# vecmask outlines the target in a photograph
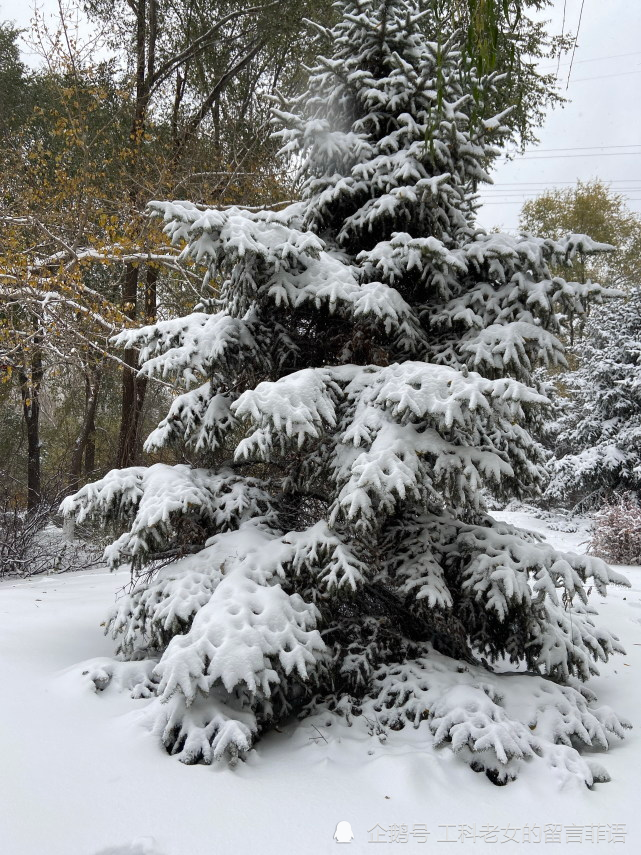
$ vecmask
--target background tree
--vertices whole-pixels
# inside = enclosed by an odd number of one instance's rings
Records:
[[[122,527],[106,554],[112,566],[130,565],[134,584],[107,624],[125,656],[136,659],[141,679],[137,694],[155,694],[156,729],[166,747],[186,762],[239,757],[266,727],[293,713],[343,713],[397,729],[426,720],[435,744],[446,743],[498,784],[516,776],[522,759],[536,755],[591,784],[604,775],[568,743],[568,731],[582,744],[607,746],[606,732],[623,734],[616,715],[591,709],[571,681],[596,673],[595,662],[621,649],[615,637],[591,622],[586,588],[625,581],[597,559],[561,554],[484,514],[481,485],[491,483],[500,495],[521,495],[541,478],[541,462],[530,433],[543,398],[532,385],[537,363],[563,360],[558,312],[580,313],[603,293],[599,286],[551,279],[550,265],[571,267],[577,255],[604,248],[582,234],[558,241],[485,233],[475,225],[475,186],[511,131],[493,111],[500,76],[475,73],[457,38],[440,44],[427,40],[419,6],[412,0],[341,2],[342,20],[321,35],[328,47],[312,68],[306,91],[274,111],[284,148],[301,166],[301,201],[273,211],[154,202],[150,208],[165,217],[167,233],[207,267],[205,283],[221,283],[190,314],[121,333],[120,346],[139,348],[144,374],[175,377],[184,389],[147,442],[147,448],[186,447],[196,458],[192,465],[133,467],[113,471],[65,501],[64,511]],[[512,677],[493,672],[490,664],[508,660],[538,675]],[[121,665],[114,663],[92,675],[102,688]],[[510,680],[519,679],[518,703],[510,703]]]
[[[572,231],[589,234],[614,247],[611,252],[595,257],[582,257],[577,267],[581,281],[593,279],[615,286],[630,294],[628,299],[593,309],[584,333],[573,341],[569,361],[571,370],[553,374],[555,390],[555,416],[546,427],[546,443],[554,452],[549,465],[550,482],[544,500],[572,507],[578,503],[585,509],[593,509],[610,499],[613,491],[637,490],[636,479],[638,432],[636,425],[638,407],[634,377],[637,367],[639,308],[638,286],[641,281],[641,218],[629,210],[624,197],[599,179],[588,182],[578,182],[576,187],[550,190],[525,204],[521,216],[521,228],[534,234],[549,233],[557,238]]]
[[[562,105],[565,100],[558,91],[555,73],[540,73],[541,60],[552,60],[573,46],[571,34],[553,35],[542,13],[553,4],[550,0],[422,0],[421,7],[431,12],[425,23],[426,36],[437,42],[444,41],[458,31],[464,35],[460,47],[472,68],[480,75],[497,72],[502,74],[501,84],[491,95],[494,113],[511,112],[503,118],[504,125],[510,129],[510,139],[521,147],[537,142],[536,131],[542,124],[548,107]],[[471,96],[476,96],[474,77],[468,77],[467,83]]]
[[[557,504],[573,506],[580,502],[583,509],[592,509],[613,500],[613,494],[633,493],[637,500],[641,499],[641,290],[637,288],[623,301],[617,301],[601,308],[589,319],[580,348],[580,367],[564,378],[571,396],[556,427],[555,456],[550,463],[551,479],[545,495]]]
[[[15,128],[23,119],[30,106],[30,89],[25,67],[20,58],[20,51],[17,43],[20,31],[6,22],[0,22],[0,126],[3,136]]]
[[[40,400],[45,382],[48,402],[57,402],[62,417],[66,400],[61,390],[68,389],[78,421],[69,447],[62,449],[63,430],[56,434],[57,448],[47,449],[49,464],[48,480],[54,494],[78,483],[80,470],[95,470],[95,413],[109,337],[126,316],[119,307],[121,272],[128,259],[143,259],[180,271],[173,253],[163,252],[164,239],[147,224],[142,232],[137,222],[132,228],[128,210],[122,204],[122,192],[128,177],[122,155],[128,141],[128,105],[115,80],[111,65],[84,65],[82,49],[70,40],[51,40],[45,69],[22,78],[26,104],[32,105],[5,136],[6,167],[0,186],[0,310],[3,320],[1,345],[7,369],[3,377],[20,383],[28,440],[26,467],[30,472],[27,489],[30,505],[43,495],[39,461],[43,448],[40,427]],[[163,153],[149,145],[148,162]],[[72,387],[55,381],[65,375]],[[104,452],[99,465],[112,463]],[[82,388],[81,396],[72,388],[74,382]],[[102,389],[111,389],[111,381],[102,384]],[[84,399],[84,409],[74,406]]]
[[[3,274],[6,340],[5,355],[20,353],[12,377],[24,379],[30,441],[26,464],[33,476],[28,492],[32,502],[43,492],[37,476],[42,446],[39,403],[42,381],[71,371],[87,394],[70,396],[86,402],[64,463],[58,447],[48,458],[61,464],[65,482],[77,485],[82,458],[85,472],[95,467],[94,410],[99,405],[93,390],[112,388],[111,382],[100,383],[112,318],[139,316],[154,318],[158,308],[171,310],[185,284],[185,272],[147,218],[140,217],[139,210],[148,198],[195,186],[223,201],[237,199],[250,180],[271,199],[279,187],[269,168],[255,169],[257,161],[234,168],[223,163],[224,171],[213,169],[222,156],[209,139],[191,134],[189,146],[182,144],[183,172],[172,160],[178,127],[164,92],[157,94],[153,115],[148,115],[134,170],[132,135],[140,104],[131,112],[127,73],[115,60],[95,67],[89,62],[98,37],[91,35],[90,50],[78,38],[67,17],[61,18],[59,29],[49,30],[40,23],[30,37],[46,62],[42,70],[27,76],[19,61],[15,31],[7,29],[3,67],[7,96],[19,86],[23,111],[12,116],[11,132],[5,138],[6,164],[1,187],[0,225],[3,241]],[[137,382],[136,419],[125,409],[121,418],[120,445],[122,450],[123,424],[136,432],[136,453],[146,378]],[[32,340],[34,332],[48,353],[44,360],[30,347],[27,363],[19,342]],[[123,290],[140,278],[131,301],[123,298]],[[236,35],[227,32],[217,40],[223,46]],[[106,448],[100,464],[109,463]],[[124,376],[131,375],[125,358]]]
[[[35,505],[43,495],[40,473],[40,400],[47,371],[75,365],[81,378],[95,373],[95,365],[101,361],[115,316],[122,323],[120,312],[116,310],[114,282],[102,281],[84,249],[91,243],[97,249],[105,244],[105,226],[115,232],[115,208],[102,194],[118,186],[121,169],[118,154],[122,147],[122,106],[109,77],[109,68],[82,69],[67,62],[68,56],[51,54],[48,69],[23,78],[24,104],[32,104],[4,137],[7,168],[0,187],[0,310],[3,314],[3,348],[8,367],[13,369],[21,390],[28,438],[28,504]]]
[[[620,288],[629,288],[641,283],[641,217],[629,210],[624,196],[613,191],[609,185],[599,179],[585,182],[578,181],[576,187],[548,190],[537,198],[525,202],[520,217],[520,228],[533,234],[549,234],[557,239],[570,232],[589,234],[602,243],[611,244],[614,248],[613,252],[583,259],[579,269],[583,281],[589,278]]]
[[[261,112],[257,97],[270,91],[299,49],[296,37],[307,4],[297,2],[273,2],[245,5],[234,0],[216,4],[213,18],[211,4],[197,0],[141,0],[119,3],[114,11],[114,3],[92,0],[86,5],[90,16],[111,27],[112,47],[119,47],[131,85],[131,119],[127,163],[130,216],[135,219],[149,199],[159,195],[173,195],[175,185],[192,192],[214,187],[216,201],[222,201],[234,178],[258,172],[259,153],[269,137],[266,123],[253,124]],[[124,466],[135,462],[140,454],[141,424],[147,379],[137,376],[135,351],[128,349],[124,355],[121,425],[117,464]],[[143,315],[150,321],[156,318],[157,276],[154,267],[147,269],[141,280],[142,265],[129,262],[122,280],[122,309],[133,320]],[[146,179],[150,171],[145,149],[153,127],[161,110],[168,121],[169,147],[166,172],[159,176],[151,169],[153,185]],[[201,164],[197,142],[210,132],[210,145],[205,146],[206,162]],[[261,161],[267,179],[272,158]],[[266,70],[268,64],[280,56],[279,61]]]

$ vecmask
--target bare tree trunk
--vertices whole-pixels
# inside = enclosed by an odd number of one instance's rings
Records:
[[[136,376],[131,367],[127,367],[123,369],[122,384],[122,401],[119,440],[116,464],[119,469],[132,465],[135,454],[133,439],[135,431]],[[126,349],[123,360],[127,366],[133,366],[135,362],[135,349]]]
[[[42,499],[41,470],[41,446],[39,432],[40,410],[40,390],[44,372],[40,344],[40,337],[37,333],[33,339],[29,370],[23,370],[19,374],[24,419],[26,424],[28,457],[27,464],[27,509],[31,510],[38,506]]]
[[[138,351],[132,348],[125,350],[123,362],[132,367],[123,369],[122,402],[122,414],[119,443],[117,466],[122,468],[134,465],[139,461],[142,449],[142,418],[147,387],[147,378],[139,375],[136,370],[138,355]],[[145,323],[153,323],[157,316],[157,290],[158,270],[154,267],[147,267],[145,279],[145,296],[144,305]],[[131,278],[123,289],[123,296],[126,296],[126,310],[131,318],[136,317],[138,278],[138,269],[132,266]]]
[[[86,379],[86,393],[85,410],[81,429],[74,445],[71,461],[68,484],[70,491],[75,491],[79,487],[82,470],[83,457],[85,457],[90,436],[95,432],[95,415],[97,407],[101,375],[100,369],[96,365],[87,372]]]
[[[97,407],[98,395],[96,395],[96,407],[93,408],[88,426],[87,436],[85,445],[84,462],[84,476],[87,478],[95,472],[96,467],[95,463],[96,451],[96,428],[95,415]]]
[[[136,9],[136,94],[130,134],[131,150],[129,168],[131,179],[129,191],[132,213],[136,214],[140,204],[137,177],[140,160],[140,148],[143,138],[150,94],[150,82],[153,77],[155,60],[155,44],[157,36],[157,0],[139,0]],[[117,467],[122,468],[134,465],[139,454],[140,423],[147,381],[137,375],[137,350],[129,347],[124,353],[123,359],[122,394],[121,419],[117,459]],[[128,264],[125,271],[122,294],[123,312],[132,320],[137,319],[139,271],[138,265]],[[149,22],[146,14],[149,8]]]
[[[116,464],[119,469],[133,465],[135,456],[135,443],[137,419],[136,414],[137,352],[136,348],[128,348],[124,351],[123,358],[124,366],[122,377],[122,395],[121,418],[117,459]],[[122,291],[122,303],[124,312],[131,320],[136,318],[138,301],[137,297],[139,270],[137,265],[128,262],[126,267]]]
[[[140,459],[141,449],[141,436],[142,416],[147,386],[147,378],[139,375],[132,369],[123,369],[122,400],[122,416],[120,430],[117,466],[123,468],[136,465]],[[138,351],[134,349],[127,349],[124,354],[127,365],[136,365]]]
[[[157,267],[148,266],[146,271],[145,284],[145,299],[144,306],[145,324],[153,324],[157,319],[157,287],[159,271]],[[139,375],[136,379],[136,430],[134,442],[135,454],[135,461],[139,460],[142,454],[142,426],[144,411],[144,406],[148,384],[147,378]]]

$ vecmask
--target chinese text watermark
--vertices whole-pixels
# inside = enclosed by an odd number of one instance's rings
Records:
[[[385,828],[377,824],[368,831],[368,843],[426,843],[430,842],[459,844],[481,842],[493,844],[531,844],[564,843],[568,844],[601,843],[613,844],[626,842],[626,824],[567,824],[543,824],[509,825],[503,826],[487,824],[466,824],[438,825],[434,832],[425,824],[415,824],[411,826],[404,824],[395,824]]]

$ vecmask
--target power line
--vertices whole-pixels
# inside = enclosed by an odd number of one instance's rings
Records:
[[[571,57],[570,64],[566,86],[566,92],[568,88],[571,76],[575,53],[578,41],[584,7],[585,0],[581,0],[581,3],[579,19]]]
[[[491,189],[503,187],[543,186],[558,185],[573,185],[577,183],[577,180],[569,181],[562,181],[553,180],[551,181],[536,181],[514,182],[498,182],[491,184],[483,184],[484,189]],[[607,184],[611,186],[617,184],[623,183],[630,184],[641,183],[641,175],[639,178],[629,179],[598,179],[603,183]],[[630,188],[621,188],[625,190]]]
[[[607,60],[612,59],[624,58],[641,55],[641,51],[636,51],[617,55],[610,55],[599,57],[583,59],[584,60],[577,60],[574,64],[580,64]],[[541,67],[539,70],[542,71],[550,70],[555,67],[552,63]],[[569,66],[570,62],[561,63],[561,67]]]
[[[560,159],[571,158],[573,159],[589,157],[598,157],[617,156],[621,157],[632,156],[641,157],[641,152],[595,152],[593,153],[569,154],[546,155],[538,156],[525,154],[520,157],[520,160],[526,160]]]
[[[545,193],[537,192],[530,192],[526,193],[500,194],[494,194],[486,195],[480,194],[482,198],[490,202],[500,202],[505,200],[520,199],[539,198],[546,195]],[[629,192],[641,192],[641,187],[635,187]],[[625,201],[634,197],[632,197],[625,194]]]
[[[510,183],[508,182],[489,185],[481,185],[486,189],[492,191],[502,191],[502,188],[506,188],[505,192],[511,192],[530,189],[534,190],[538,187],[553,185],[558,183],[560,184],[573,185],[578,183],[577,181],[557,182],[552,178],[546,181],[536,182]],[[633,187],[637,186],[641,186],[641,175],[625,183],[627,184],[621,187],[622,190],[629,190]],[[600,179],[599,183],[606,184],[612,187],[612,183],[605,179]],[[588,184],[593,182],[579,180],[583,184]]]
[[[607,149],[636,148],[641,147],[641,143],[634,144],[612,144],[575,147],[543,148],[539,148],[526,150],[525,154],[535,154],[539,152],[554,152],[577,151],[590,151],[596,149],[600,151]]]
[[[574,187],[565,186],[561,187],[552,184],[548,184],[541,187],[510,191],[488,192],[484,191],[478,191],[483,198],[492,199],[522,197],[530,196],[554,195],[558,192],[563,191],[573,191]],[[622,189],[616,189],[610,188],[610,191],[626,199],[630,193],[641,192],[641,184]]]
[[[561,32],[561,38],[562,40],[565,32],[566,11],[567,0],[564,0],[563,11],[562,25]],[[559,69],[560,69],[561,51],[559,51],[555,76],[558,81]]]
[[[522,204],[528,201],[533,201],[544,197],[542,194],[528,194],[524,195],[516,195],[505,197],[479,197],[483,204]],[[637,197],[626,196],[625,201],[626,207],[630,201],[636,200]],[[634,192],[641,192],[641,188],[636,188]]]
[[[641,73],[641,69],[636,69],[638,70],[633,70],[611,74],[595,76],[591,77],[583,78],[579,78],[572,81],[573,83],[586,81],[606,79],[616,77],[624,76]],[[569,79],[568,84],[569,86]]]
[[[487,205],[502,205],[506,206],[513,205],[520,205],[522,199],[526,198],[521,196],[521,200],[517,199],[512,200],[512,199],[489,201],[483,200],[480,205],[483,207]],[[626,201],[634,202],[639,201],[641,202],[641,196],[639,197],[628,197]]]
[[[495,181],[487,186],[497,186],[531,184],[535,184],[537,185],[547,183],[549,183],[543,180],[531,180],[526,181]],[[638,177],[621,179],[615,178],[599,178],[598,180],[609,183],[627,183],[641,181],[641,175]],[[572,184],[576,184],[576,179],[572,180],[563,180],[555,181],[554,183],[564,184],[562,183]]]
[[[553,180],[533,186],[512,186],[508,185],[483,187],[481,191],[493,196],[516,194],[537,193],[546,188],[555,189],[555,183]],[[627,193],[634,192],[641,189],[641,178],[637,178],[634,184],[619,188],[613,188],[608,184],[610,190],[615,189],[615,192],[622,193]],[[576,182],[570,182],[570,186],[576,184]]]
[[[515,197],[509,197],[505,199],[495,199],[487,200],[483,199],[482,202],[483,205],[488,204],[492,205],[503,204],[520,204],[519,199],[525,199],[529,198],[525,196],[519,197],[513,196]],[[625,202],[632,201],[641,201],[641,197],[627,197]],[[530,198],[537,198],[536,194]],[[637,189],[635,192],[639,192]]]
[[[496,193],[480,194],[486,198],[495,200],[503,198],[516,198],[537,197],[546,194],[547,191],[542,190],[517,191],[509,192],[505,191]],[[641,185],[630,188],[628,192],[641,192]],[[627,197],[627,193],[622,194]],[[555,188],[548,188],[551,190]]]
[[[510,182],[490,185],[483,185],[483,190],[493,193],[530,192],[538,191],[538,188],[553,186],[558,184],[573,185],[577,184],[577,181],[558,182],[553,179],[545,181],[538,182],[508,183]],[[623,186],[619,190],[629,192],[637,187],[641,188],[641,175],[638,178],[632,179]],[[606,184],[611,188],[618,186],[604,179],[599,183]],[[586,184],[591,183],[584,181],[580,183]]]

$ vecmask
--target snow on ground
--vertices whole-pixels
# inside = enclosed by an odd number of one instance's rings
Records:
[[[222,765],[187,767],[165,754],[143,725],[145,700],[135,701],[111,688],[97,695],[83,673],[83,661],[112,655],[113,643],[103,636],[100,625],[128,575],[101,571],[0,582],[0,852],[4,855],[300,855],[342,852],[337,846],[350,845],[348,852],[466,852],[576,852],[641,852],[641,812],[638,801],[641,769],[641,568],[624,568],[633,588],[613,590],[606,601],[596,596],[602,622],[619,634],[628,652],[604,666],[591,684],[600,700],[631,721],[635,728],[624,742],[598,757],[613,778],[590,791],[581,784],[560,786],[550,772],[523,773],[517,781],[500,789],[462,763],[447,749],[419,752],[420,729],[409,740],[391,732],[386,745],[363,731],[334,724],[316,729],[304,722],[264,738],[247,761],[233,771]],[[545,534],[556,547],[583,550],[588,536],[586,521],[579,521],[576,531],[570,519],[523,510],[495,513],[501,519]],[[344,845],[333,839],[338,822],[350,822],[354,840]]]

